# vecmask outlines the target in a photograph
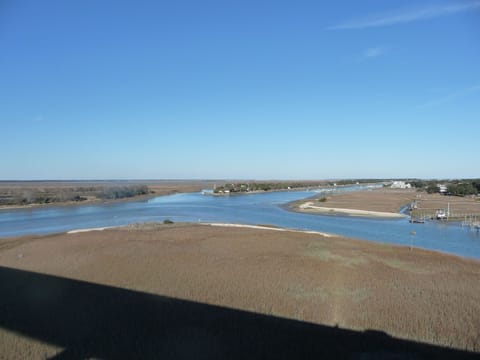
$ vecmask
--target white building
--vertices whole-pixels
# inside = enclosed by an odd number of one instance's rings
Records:
[[[393,181],[391,188],[402,189],[409,189],[411,188],[411,184],[410,183],[406,183],[403,181]]]
[[[443,184],[437,184],[438,189],[439,187],[439,192],[443,194],[447,193],[447,186]]]

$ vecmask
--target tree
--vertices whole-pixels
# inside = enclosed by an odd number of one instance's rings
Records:
[[[439,187],[435,184],[432,183],[428,185],[426,189],[427,193],[431,194],[434,193],[438,193],[439,191]]]

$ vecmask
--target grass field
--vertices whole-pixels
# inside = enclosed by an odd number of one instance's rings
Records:
[[[166,316],[170,327],[174,327],[174,317],[189,324],[189,313],[200,322],[178,331],[177,336],[191,336],[196,339],[193,348],[207,344],[220,352],[213,357],[222,358],[226,353],[222,346],[235,349],[246,358],[248,346],[243,343],[252,331],[258,337],[249,340],[255,351],[253,358],[262,358],[262,340],[270,347],[282,339],[294,337],[302,350],[282,344],[271,354],[283,359],[288,354],[306,358],[320,353],[348,358],[354,354],[375,351],[411,352],[449,358],[469,356],[473,353],[450,353],[444,347],[480,353],[480,262],[428,251],[320,235],[255,229],[231,228],[184,224],[164,225],[151,224],[93,232],[10,239],[0,242],[0,270],[2,294],[11,294],[0,299],[0,348],[7,349],[0,358],[45,358],[72,347],[81,352],[84,346],[101,357],[116,356],[109,339],[101,348],[70,339],[65,333],[78,338],[76,327],[58,332],[48,326],[48,320],[56,324],[58,316],[65,316],[95,334],[103,332],[123,340],[122,331],[132,332],[132,338],[140,341],[145,357],[150,357],[151,331],[159,331],[159,341],[171,350],[175,342],[164,334],[165,329],[146,321],[146,330],[140,322],[134,329],[119,330],[116,320],[109,324],[97,323],[93,319],[108,315],[96,314],[91,306],[127,322],[135,321],[134,315],[137,310],[140,317],[157,316],[148,294],[155,295],[158,301],[177,304]],[[26,294],[38,277],[47,283],[60,282],[65,287],[90,294],[87,299],[78,295],[68,297],[79,308],[88,307],[93,313],[82,320],[81,312],[73,315],[62,305],[51,306],[53,313],[48,316],[43,315],[34,324],[11,309],[21,303],[36,317],[35,308],[38,298],[43,301],[59,296],[55,286],[48,286],[31,298],[31,304],[18,294]],[[126,318],[117,313],[116,298],[126,302],[147,301]],[[313,339],[321,336],[332,343],[321,350]],[[126,346],[125,353],[137,347],[131,343],[117,346]],[[303,340],[297,339],[293,329],[306,336]],[[236,334],[241,335],[239,342],[229,343]],[[227,339],[209,332],[226,332]],[[351,344],[342,345],[351,335],[354,339]],[[427,348],[417,347],[414,342],[428,344]],[[231,321],[238,321],[241,326],[232,328]],[[9,277],[18,285],[8,284]],[[222,340],[216,346],[215,336]],[[104,293],[114,298],[106,300]],[[142,334],[142,340],[137,339],[136,334]]]
[[[322,195],[316,201],[311,199],[298,201],[291,205],[291,209],[298,211],[316,213],[314,209],[302,209],[300,205],[310,202],[319,207],[385,212],[398,213],[402,207],[407,206],[414,202],[417,204],[417,209],[413,212],[413,216],[418,217],[422,216],[430,217],[434,217],[437,209],[446,209],[450,206],[451,219],[456,220],[462,220],[465,215],[477,215],[480,221],[480,202],[478,198],[470,197],[447,196],[438,194],[428,194],[425,192],[419,192],[414,189],[397,189],[384,188],[375,190],[333,194],[326,197]]]

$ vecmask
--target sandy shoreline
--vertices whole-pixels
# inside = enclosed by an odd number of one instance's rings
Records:
[[[286,228],[274,227],[258,225],[236,224],[230,223],[201,223],[201,225],[215,226],[220,227],[226,227],[247,228],[252,229],[267,230],[285,232],[292,232],[310,234],[316,234],[320,235],[324,237],[331,237],[339,235],[323,232],[304,230],[299,230]]]
[[[317,234],[326,237],[330,237],[337,236],[339,235],[323,232],[304,230],[300,230],[285,228],[261,225],[238,224],[236,223],[205,223],[201,222],[196,224],[205,226],[222,227],[245,228],[249,229],[266,230],[285,232],[293,232],[309,234]],[[133,227],[141,227],[142,224],[131,224],[133,225],[113,226],[109,227],[87,228],[70,230],[65,233],[70,234],[85,233],[95,231],[103,231],[109,229],[117,229]],[[153,225],[160,225],[155,223],[147,224],[142,225],[147,227]]]
[[[325,195],[320,194],[312,198],[296,201],[287,206],[288,210],[297,212],[323,215],[356,216],[361,217],[384,218],[402,218],[406,216],[400,213],[401,208],[411,203],[416,199],[418,194],[415,190],[399,190],[384,188],[379,189],[368,189],[359,191],[344,193],[330,193]]]
[[[304,230],[265,225],[257,225],[234,223],[220,223],[198,222],[193,223],[187,222],[177,222],[174,226],[206,226],[224,228],[236,228],[251,229],[278,232],[288,232],[293,233],[318,235],[325,238],[344,238],[342,235],[311,230]],[[16,237],[0,238],[0,240],[8,241],[14,239],[28,239],[58,235],[70,235],[82,233],[97,232],[108,230],[133,230],[156,229],[163,226],[169,226],[162,223],[154,222],[149,222],[145,223],[136,223],[125,225],[91,228],[83,228],[71,230],[62,233],[41,235],[27,235]],[[411,250],[426,251],[445,256],[451,256],[469,260],[478,261],[478,259],[464,256],[439,250],[429,249],[416,246],[410,246],[399,244],[388,244],[390,246]],[[347,238],[353,241],[358,241],[376,244],[380,246],[387,245],[387,243],[366,239],[353,238]]]
[[[437,194],[428,194],[425,192],[419,192],[414,189],[402,189],[380,188],[382,189],[356,191],[355,192],[320,195],[309,199],[299,200],[288,205],[287,209],[298,212],[326,215],[355,216],[370,217],[399,218],[404,216],[400,213],[402,208],[414,204],[416,209],[412,212],[413,216],[433,218],[438,209],[450,209],[450,219],[462,220],[467,216],[480,216],[480,201],[467,197],[448,196]]]
[[[311,201],[300,204],[297,209],[301,212],[316,213],[324,215],[341,215],[354,216],[369,217],[392,218],[403,218],[407,216],[399,213],[386,212],[363,210],[343,208],[326,207],[322,206],[317,206],[312,202]]]
[[[117,228],[112,226],[113,227],[107,227],[89,228],[77,229],[71,230],[66,232],[66,234],[72,234],[89,232],[94,231],[104,231],[102,230]]]

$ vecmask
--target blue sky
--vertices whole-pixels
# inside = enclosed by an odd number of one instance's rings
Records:
[[[145,179],[168,178],[238,178],[275,179],[388,178],[402,177],[439,178],[480,177],[478,165],[480,126],[480,1],[246,1],[16,1],[0,0],[0,179]]]

